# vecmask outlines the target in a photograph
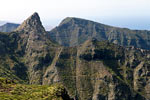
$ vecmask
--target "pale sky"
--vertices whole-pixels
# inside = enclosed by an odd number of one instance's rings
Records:
[[[122,27],[125,27],[133,29],[150,29],[150,0],[1,0],[0,9],[0,20],[3,21],[8,21],[18,23],[20,23],[35,12],[38,12],[41,18],[42,22],[45,26],[49,25],[50,26],[55,26],[59,24],[61,20],[65,18],[66,17],[76,17],[83,18],[91,20],[110,25]]]

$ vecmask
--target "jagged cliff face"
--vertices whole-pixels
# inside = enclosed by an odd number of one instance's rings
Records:
[[[64,46],[76,46],[83,43],[87,40],[93,38],[95,38],[100,41],[107,40],[113,43],[125,46],[133,46],[144,49],[150,49],[150,44],[149,40],[150,36],[150,31],[133,30],[122,28],[113,27],[95,22],[87,20],[76,18],[74,18],[68,17],[61,22],[59,26],[50,31],[49,34],[53,40],[58,42],[60,44]]]
[[[106,42],[99,42],[95,40],[93,41],[88,40],[82,45],[78,47],[70,48],[63,48],[63,50],[60,50],[59,58],[56,63],[55,67],[57,70],[59,78],[59,81],[63,83],[67,88],[69,91],[70,95],[78,97],[79,100],[90,100],[88,99],[97,100],[118,100],[122,99],[129,100],[140,100],[144,99],[143,97],[149,98],[149,75],[148,77],[149,70],[147,70],[149,63],[148,58],[149,60],[149,52],[145,51],[141,51],[140,49],[128,48],[126,49],[122,47]],[[49,84],[49,81],[48,83],[43,80],[44,84]]]
[[[1,33],[2,35],[0,39],[1,47],[4,49],[1,49],[1,57],[2,59],[1,60],[3,68],[6,68],[6,63],[8,67],[7,69],[9,70],[10,69],[20,78],[27,81],[32,84],[42,84],[42,76],[46,69],[51,63],[53,58],[55,54],[56,49],[58,49],[58,46],[46,38],[46,34],[45,30],[42,25],[39,17],[37,13],[35,13],[31,16],[20,25],[14,32],[8,33]]]
[[[42,84],[42,76],[49,65],[51,64],[56,52],[55,52],[58,47],[58,46],[53,43],[49,40],[47,39],[45,29],[43,27],[38,14],[36,13],[33,14],[33,15],[28,18],[28,19],[23,22],[23,24],[18,27],[15,31],[19,35],[20,39],[18,42],[18,43],[22,45],[18,48],[21,49],[23,53],[24,52],[23,56],[24,58],[24,62],[27,67],[28,71],[28,73],[29,83],[34,84]]]
[[[48,35],[48,34],[43,27],[39,17],[37,13],[35,13],[22,23],[14,32],[8,33],[0,33],[0,48],[4,48],[0,50],[0,63],[1,61],[0,70],[0,76],[6,76],[16,80],[25,81],[31,84],[41,84],[45,85],[55,83],[61,83],[65,86],[69,93],[69,95],[73,97],[77,100],[145,100],[149,100],[150,90],[150,68],[149,70],[150,62],[150,54],[149,50],[137,49],[133,47],[127,48],[113,44],[107,41],[99,42],[99,39],[92,39],[91,36],[94,38],[100,36],[102,41],[108,38],[109,34],[99,34],[91,30],[90,26],[87,27],[84,24],[93,23],[92,26],[96,23],[93,22],[81,21],[75,21],[71,18],[65,20],[60,24],[63,36],[68,36],[69,33],[74,35],[70,35],[79,41],[76,44],[76,40],[70,40],[70,38],[66,38],[67,40],[65,43],[66,45],[68,42],[68,46],[73,45],[82,44],[77,46],[71,47],[64,47],[57,44],[51,41],[50,38],[55,38]],[[78,26],[77,26],[77,22],[83,27],[87,28],[83,31],[90,31],[90,35],[81,32],[81,36],[86,38],[77,38],[76,32],[72,33]],[[100,32],[99,28],[109,31],[112,27],[105,28],[104,25],[99,26],[97,22],[94,27],[99,27],[98,29]],[[68,30],[68,33],[66,32],[66,27],[71,27]],[[59,43],[64,43],[56,37]],[[72,24],[75,26],[71,26],[72,20],[76,24]],[[59,36],[59,32],[55,32],[55,34]],[[54,31],[51,33],[54,35]],[[82,32],[83,30],[78,29]],[[133,33],[133,35],[138,36]],[[68,22],[70,23],[68,26]]]

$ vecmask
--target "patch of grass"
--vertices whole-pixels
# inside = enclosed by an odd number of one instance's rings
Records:
[[[11,80],[8,80],[4,78],[0,78],[0,88],[1,86],[0,91],[1,89],[0,94],[0,100],[71,100],[67,94],[67,92],[63,86],[62,84],[45,85],[29,85],[17,84]]]

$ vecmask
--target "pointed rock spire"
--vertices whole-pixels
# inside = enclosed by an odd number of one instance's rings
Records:
[[[39,13],[34,12],[36,13],[33,14],[22,23],[15,31],[24,32],[28,32],[33,31],[39,33],[44,33],[45,31],[45,30],[40,20],[40,18],[38,14]]]

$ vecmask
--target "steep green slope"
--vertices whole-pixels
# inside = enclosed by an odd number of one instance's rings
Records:
[[[83,43],[87,40],[93,38],[95,38],[100,41],[107,40],[113,43],[125,46],[133,46],[144,49],[150,49],[150,39],[149,41],[150,35],[150,31],[142,30],[132,30],[124,28],[119,28],[106,25],[91,21],[83,19],[78,18],[68,17],[61,22],[60,25],[49,32],[50,37],[55,41],[64,46],[75,46],[79,45]]]
[[[0,75],[1,77],[5,77],[11,79],[15,79],[21,82],[23,82],[23,80],[26,81],[28,81],[27,74],[27,69],[23,63],[22,64],[22,59],[19,55],[19,54],[16,53],[17,49],[17,39],[19,37],[15,35],[17,34],[1,33],[0,34],[0,49],[1,47],[0,52]]]

